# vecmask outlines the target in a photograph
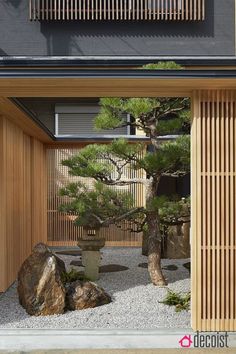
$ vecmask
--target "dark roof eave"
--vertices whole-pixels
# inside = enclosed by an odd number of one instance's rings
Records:
[[[0,59],[0,67],[33,67],[31,66],[40,67],[91,67],[126,67],[141,66],[148,63],[163,61],[174,61],[185,66],[236,66],[236,56],[80,56],[66,56],[68,57],[60,56],[2,56]]]
[[[28,69],[26,68],[8,68],[0,71],[0,78],[64,78],[101,78],[111,79],[116,78],[120,78],[129,79],[133,78],[139,79],[143,78],[150,79],[163,79],[167,78],[172,79],[207,79],[236,78],[236,69],[229,69],[223,70],[217,69],[195,70],[151,70],[129,69],[111,69],[107,70],[103,69],[71,69],[45,68],[47,69],[33,68]]]

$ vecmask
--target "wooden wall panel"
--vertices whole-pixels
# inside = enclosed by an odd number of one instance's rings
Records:
[[[0,292],[5,290],[15,279],[20,266],[24,260],[29,254],[35,242],[46,240],[46,235],[44,232],[46,224],[46,206],[43,210],[43,198],[45,198],[45,193],[42,176],[45,171],[42,166],[44,157],[42,144],[24,133],[19,127],[5,117],[0,116],[0,160],[1,164],[0,175],[0,271]],[[32,171],[35,167],[35,172]]]
[[[47,203],[48,217],[47,221],[48,227],[48,245],[53,246],[76,246],[78,238],[82,237],[83,228],[74,226],[72,216],[58,212],[58,208],[60,204],[66,201],[66,198],[59,196],[59,189],[65,186],[70,182],[75,182],[79,178],[68,175],[68,168],[61,165],[61,161],[70,157],[79,152],[81,146],[77,147],[63,148],[55,148],[51,147],[47,151],[48,179],[48,196]],[[127,226],[124,222],[119,229],[116,225],[112,225],[108,228],[103,228],[101,233],[103,237],[105,237],[107,246],[141,246],[142,240],[142,234],[133,232],[127,230]],[[135,185],[128,187],[121,187],[125,190],[130,191],[133,193],[137,205],[144,205],[145,199],[144,188],[140,185]],[[136,178],[143,178],[143,172],[141,171],[136,171]],[[92,185],[92,180],[87,178],[82,180],[90,185]],[[131,170],[127,168],[126,177],[128,180],[130,177]]]
[[[5,126],[5,121],[0,115],[0,159],[1,163],[0,174],[0,292],[5,290],[7,286],[8,282],[7,275],[7,268],[6,255],[7,251],[6,242],[6,221],[5,223],[6,217],[6,195],[5,191],[6,177],[6,159],[4,158],[5,152],[6,137]]]
[[[109,0],[102,2],[102,0],[89,0],[85,1],[81,0],[69,1],[55,0],[46,2],[42,1],[29,0],[29,12],[30,20],[97,20],[147,20],[196,21],[205,20],[205,0],[150,0]]]
[[[32,138],[31,163],[32,194],[32,242],[33,246],[39,242],[47,242],[47,216],[46,195],[47,191],[46,182],[46,177],[47,173],[46,166],[46,150],[43,143],[37,140]]]
[[[218,91],[203,91],[195,92],[193,99],[192,151],[192,258],[193,262],[192,283],[192,312],[193,326],[194,330],[211,331],[236,331],[236,325],[236,192],[236,91]]]
[[[25,259],[30,252],[32,247],[32,226],[31,222],[32,212],[32,197],[31,190],[32,192],[31,169],[31,138],[27,135],[23,134],[23,162],[21,172],[23,180],[22,181],[23,186],[22,190],[22,194],[20,198],[23,211],[24,215],[22,221],[22,238],[20,244],[21,255],[21,259]]]
[[[0,278],[0,290],[5,290],[15,279],[17,271],[19,266],[31,250],[31,231],[30,218],[27,214],[31,215],[30,202],[31,191],[27,184],[29,176],[28,171],[30,164],[30,157],[28,154],[28,146],[30,138],[25,136],[21,129],[5,118],[0,117],[1,123],[1,132],[2,136],[1,143],[1,183],[1,226],[0,230],[1,256],[1,260],[2,264]]]

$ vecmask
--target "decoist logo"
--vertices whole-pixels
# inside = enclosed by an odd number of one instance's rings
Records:
[[[197,331],[197,333],[193,335],[186,335],[182,337],[179,341],[179,343],[180,347],[185,348],[195,347],[198,348],[228,348],[228,340],[229,336],[227,332],[216,332],[209,334],[206,332],[201,332]]]

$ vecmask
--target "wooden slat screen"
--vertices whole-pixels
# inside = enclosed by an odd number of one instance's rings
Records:
[[[30,20],[115,20],[147,20],[196,21],[205,20],[205,0],[104,0],[106,1],[98,0],[29,0],[29,12]]]
[[[192,257],[193,263],[192,282],[192,306],[193,326],[194,330],[211,331],[236,331],[236,325],[236,91],[201,91],[194,94],[193,101],[192,150],[192,226]]]
[[[37,140],[25,134],[20,127],[5,117],[0,116],[0,159],[1,163],[0,174],[0,292],[5,291],[16,279],[18,270],[25,259],[30,253],[34,245],[39,242],[46,242],[46,198],[45,171],[45,154],[44,145]]]
[[[65,214],[58,211],[59,205],[67,200],[63,197],[59,196],[59,189],[71,182],[76,182],[80,178],[71,176],[68,173],[68,167],[62,166],[61,161],[79,153],[80,147],[74,148],[49,148],[47,151],[48,179],[48,245],[53,246],[73,246],[77,244],[77,240],[82,237],[82,228],[74,226],[71,216]],[[141,246],[142,234],[125,230],[125,225],[123,224],[121,228],[112,225],[108,228],[104,228],[101,233],[101,236],[105,237],[107,246]],[[136,205],[143,205],[145,197],[143,187],[140,185],[133,185],[129,187],[122,187],[124,191],[125,188],[133,193],[136,201]],[[92,179],[84,178],[81,180],[90,186],[92,182]],[[143,173],[139,171],[135,172],[137,178],[141,178]],[[127,167],[126,176],[128,179],[131,172]]]

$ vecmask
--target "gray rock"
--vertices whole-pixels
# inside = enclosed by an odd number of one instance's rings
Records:
[[[79,280],[72,283],[67,286],[66,301],[67,309],[72,310],[80,310],[88,308],[92,308],[106,304],[111,303],[111,297],[105,292],[103,288],[100,287],[94,283],[89,281],[81,281]]]
[[[61,279],[61,274],[65,269],[65,265],[63,261],[51,253],[47,246],[41,243],[34,247],[32,254],[26,259],[22,265],[18,274],[18,287],[17,287],[20,304],[24,307],[28,314],[38,316],[42,315],[42,316],[58,314],[64,313],[65,303],[65,289]]]
[[[82,263],[82,261],[78,261],[72,260],[70,263],[70,265],[80,267],[84,267]]]
[[[76,256],[81,256],[82,253],[81,250],[66,250],[66,249],[62,251],[57,251],[56,254],[69,256],[73,256],[78,257]]]

